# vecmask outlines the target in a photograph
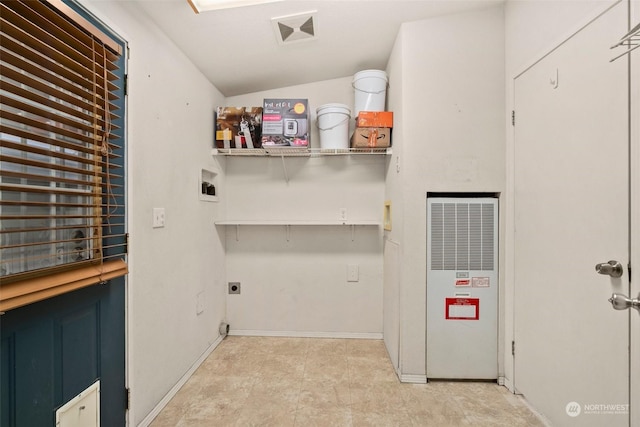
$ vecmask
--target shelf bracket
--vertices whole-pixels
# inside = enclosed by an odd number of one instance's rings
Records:
[[[352,224],[351,227],[351,240],[352,242],[355,241],[355,224]]]
[[[239,232],[240,226],[238,225],[236,225],[236,241],[239,242]]]
[[[286,163],[284,157],[284,155],[279,156],[281,157],[283,170],[286,182],[289,183],[289,179],[286,167]]]
[[[290,240],[290,233],[291,233],[290,229],[290,225],[287,224],[285,227],[285,233],[286,241],[289,242]]]

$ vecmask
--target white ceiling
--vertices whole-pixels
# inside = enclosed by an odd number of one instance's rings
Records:
[[[195,14],[186,0],[133,0],[174,42],[225,96],[230,96],[319,81],[350,76],[363,69],[385,69],[401,23],[495,5],[503,0],[287,0],[281,2]],[[315,39],[288,44],[279,44],[270,19],[315,10]]]

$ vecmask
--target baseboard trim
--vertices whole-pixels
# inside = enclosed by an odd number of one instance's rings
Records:
[[[180,389],[188,380],[198,368],[223,340],[225,336],[219,336],[193,364],[190,368],[180,379],[174,386],[153,409],[138,425],[138,427],[148,427],[151,423],[160,413],[164,408],[177,393]]]
[[[399,378],[402,383],[427,384],[427,379],[426,375],[408,374],[399,374]]]
[[[339,332],[318,332],[296,331],[276,331],[254,330],[229,330],[229,336],[248,336],[271,337],[311,338],[323,338],[346,339],[372,339],[379,340],[383,339],[382,333],[361,333]]]

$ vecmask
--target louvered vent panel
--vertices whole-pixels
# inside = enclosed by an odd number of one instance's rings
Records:
[[[482,266],[481,270],[494,270],[494,242],[495,230],[493,229],[494,219],[494,209],[492,204],[482,204],[482,221],[483,225],[482,238]]]
[[[444,234],[443,227],[443,203],[433,203],[431,210],[431,270],[443,270],[444,265],[443,262],[443,238]]]
[[[494,270],[494,210],[492,204],[472,203],[432,203],[431,208],[431,270]]]
[[[470,270],[482,270],[482,217],[481,204],[475,203],[470,206],[470,242],[469,246],[470,256]]]
[[[444,226],[443,245],[444,249],[443,258],[443,270],[454,270],[456,265],[456,206],[452,203],[444,203],[443,222]]]
[[[469,205],[465,203],[460,203],[456,205],[456,214],[457,218],[456,222],[457,226],[456,235],[456,243],[457,247],[456,254],[457,255],[455,267],[456,270],[469,270]]]

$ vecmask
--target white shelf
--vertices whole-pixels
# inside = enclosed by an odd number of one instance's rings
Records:
[[[307,148],[277,147],[270,148],[248,149],[212,149],[212,156],[256,157],[320,157],[337,156],[360,155],[388,155],[392,154],[392,148],[359,148],[337,149]]]
[[[285,238],[287,242],[291,240],[291,226],[338,226],[342,227],[346,226],[350,228],[351,234],[351,240],[355,242],[355,234],[356,226],[373,226],[378,227],[382,224],[377,221],[361,220],[363,221],[343,221],[337,220],[333,221],[311,220],[228,220],[224,221],[214,221],[214,225],[235,226],[235,237],[236,241],[240,241],[240,226],[283,226],[285,230]]]
[[[199,199],[200,201],[211,202],[219,202],[219,200],[218,196],[207,195],[205,194],[201,194],[199,195]]]
[[[215,221],[214,224],[219,225],[230,225],[237,226],[241,225],[278,226],[340,226],[344,225],[349,226],[379,226],[382,224],[378,221],[370,220],[343,221],[335,220],[336,221],[313,220],[225,220],[223,221]]]

